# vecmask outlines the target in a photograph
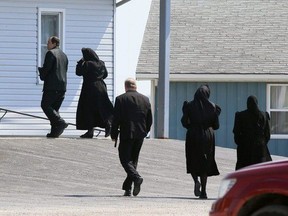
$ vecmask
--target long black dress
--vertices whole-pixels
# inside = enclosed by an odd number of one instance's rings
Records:
[[[237,157],[236,170],[254,164],[258,163],[272,160],[270,154],[267,144],[270,139],[270,118],[268,113],[259,110],[257,98],[254,96],[249,96],[247,100],[247,109],[243,111],[235,113],[235,118],[233,131],[234,135],[234,140],[237,145]]]
[[[186,158],[186,163],[187,173],[197,176],[206,175],[208,176],[219,175],[219,173],[215,159],[215,143],[214,130],[219,129],[219,121],[218,117],[221,111],[220,107],[209,101],[210,91],[207,86],[203,85],[196,92],[194,96],[194,100],[189,102],[185,101],[183,105],[183,115],[181,121],[183,126],[187,129],[185,146]]]
[[[77,109],[76,118],[76,129],[83,130],[88,130],[95,127],[105,128],[107,124],[112,121],[113,106],[108,96],[107,91],[106,85],[104,81],[108,74],[104,62],[100,60],[96,53],[92,49],[88,48],[82,48],[83,58],[78,61],[76,68],[76,75],[83,76],[83,82]]]

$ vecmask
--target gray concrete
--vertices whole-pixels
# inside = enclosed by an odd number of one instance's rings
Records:
[[[117,150],[111,140],[103,138],[86,139],[64,138],[55,139],[15,137],[1,137],[0,142],[0,215],[33,215],[42,216],[61,215],[65,216],[98,215],[184,215],[208,215],[211,205],[216,198],[220,180],[228,173],[234,170],[236,156],[235,150],[216,147],[216,158],[221,175],[216,177],[209,177],[208,182],[208,200],[200,200],[194,197],[192,177],[186,174],[184,151],[184,142],[176,140],[166,140],[146,139],[140,157],[138,169],[144,180],[140,194],[136,197],[123,197],[121,187],[125,174],[119,162]],[[276,157],[272,158],[276,160],[284,158]]]

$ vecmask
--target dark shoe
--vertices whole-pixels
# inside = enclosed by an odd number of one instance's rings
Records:
[[[46,137],[49,138],[58,138],[60,136],[58,136],[54,133],[50,132],[52,133],[47,133]]]
[[[111,125],[112,124],[108,123],[105,128],[105,137],[106,137],[110,136],[111,132]]]
[[[52,125],[50,133],[47,133],[46,137],[49,138],[58,138],[55,136],[56,128],[57,127],[53,126]]]
[[[134,183],[133,196],[137,196],[139,193],[141,189],[141,185],[143,182],[143,177],[142,179],[141,177],[137,179]]]
[[[199,181],[196,181],[195,185],[194,186],[194,194],[197,198],[198,197],[202,194],[201,193],[200,189],[201,185]]]
[[[207,199],[207,195],[206,192],[201,192],[200,197],[198,198],[203,199]]]
[[[49,133],[45,136],[48,138],[56,138],[59,136],[56,136],[56,131],[57,133],[56,126],[52,126],[51,129],[50,133]]]
[[[49,138],[56,138],[52,135],[51,134],[51,133],[47,133],[46,137]]]
[[[131,196],[131,190],[125,190],[123,197],[124,196]]]
[[[52,130],[50,136],[56,138],[58,138],[64,131],[66,127],[67,129],[68,125],[66,122],[64,122],[59,125],[55,127],[55,129],[54,134]]]
[[[79,137],[81,138],[93,138],[94,134],[94,130],[89,130],[84,134]]]

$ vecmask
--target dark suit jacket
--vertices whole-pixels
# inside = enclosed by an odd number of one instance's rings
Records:
[[[149,101],[148,97],[141,94],[136,91],[127,91],[127,92],[117,97],[115,102],[114,111],[114,115],[112,125],[111,138],[116,140],[118,131],[120,127],[120,139],[138,139],[145,138],[150,130],[152,123],[152,118],[151,105]]]
[[[58,91],[66,91],[67,79],[68,59],[66,55],[62,50],[58,48],[53,48],[55,49],[50,50],[46,53],[44,62],[43,67],[39,67],[38,69],[40,74],[40,79],[44,82],[43,91],[55,90]]]

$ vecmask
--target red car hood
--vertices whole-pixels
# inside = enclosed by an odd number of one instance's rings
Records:
[[[276,161],[261,163],[254,165],[249,166],[236,171],[230,174],[228,174],[226,178],[241,177],[239,176],[246,175],[258,175],[258,176],[262,174],[266,176],[273,175],[287,175],[287,179],[288,177],[288,160],[279,160],[281,161]]]

